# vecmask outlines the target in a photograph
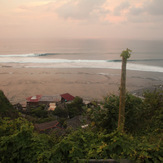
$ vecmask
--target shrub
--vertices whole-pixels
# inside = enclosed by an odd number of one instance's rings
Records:
[[[3,135],[1,133],[0,138],[0,162],[4,163],[9,162],[34,162],[32,163],[38,162],[42,163],[47,162],[49,162],[51,155],[50,149],[51,149],[50,141],[47,135],[39,134],[34,133],[33,129],[34,129],[33,125],[24,119],[20,118],[13,121],[14,120],[4,119],[6,120],[1,120],[0,130]]]
[[[76,96],[74,100],[69,104],[67,104],[68,112],[70,118],[72,118],[78,115],[81,115],[83,111],[83,105],[84,107],[83,99],[77,96]]]
[[[3,91],[0,90],[0,117],[9,117],[13,119],[16,118],[18,118],[18,113],[16,109],[14,109],[14,108],[7,98],[6,97],[3,92]]]
[[[109,95],[111,96],[105,97],[103,102],[102,107],[96,106],[98,107],[94,107],[92,111],[90,116],[91,120],[95,122],[98,128],[100,128],[100,127],[107,130],[108,134],[109,133],[113,131],[117,128],[118,124],[119,105],[119,96],[113,95]],[[127,132],[132,132],[130,133],[136,132],[140,132],[136,130],[136,129],[142,125],[143,118],[142,115],[144,107],[143,102],[141,99],[130,94],[126,94],[126,98],[125,117],[125,128]]]
[[[39,106],[35,108],[29,110],[29,114],[35,117],[42,118],[47,118],[48,117],[48,113],[45,109],[45,107],[46,106],[42,105],[40,106]]]
[[[54,109],[53,114],[60,117],[67,118],[68,116],[68,109],[65,107],[61,107],[57,106],[55,110]]]
[[[123,159],[131,160],[135,162],[162,162],[163,160],[162,155],[162,151],[163,149],[161,140],[156,143],[149,143],[147,139],[145,138],[134,138],[133,136],[123,133],[118,132],[120,131],[115,131],[109,134],[100,133],[98,136],[99,141],[96,141],[96,143],[91,145],[88,154],[88,158],[105,159],[111,158],[114,159],[118,160]]]
[[[151,132],[155,130],[158,130],[156,131],[161,132],[163,129],[163,91],[153,90],[155,91],[151,92],[148,91],[144,93],[144,101],[145,109],[143,113],[144,120],[144,124],[146,127],[144,128],[146,132]]]

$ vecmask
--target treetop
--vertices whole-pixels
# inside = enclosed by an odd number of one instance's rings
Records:
[[[126,50],[122,51],[122,52],[120,56],[125,58],[126,59],[130,57],[131,55],[132,50],[131,50],[127,48]]]

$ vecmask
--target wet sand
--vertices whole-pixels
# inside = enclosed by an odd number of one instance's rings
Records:
[[[91,100],[96,99],[101,100],[105,96],[110,93],[117,94],[119,93],[120,79],[120,70],[104,69],[65,69],[33,68],[16,68],[4,66],[1,66],[0,71],[0,89],[3,90],[5,94],[8,98],[13,104],[18,103],[24,104],[26,101],[26,97],[38,94],[45,95],[52,95],[65,93],[69,93],[75,96],[79,96],[85,99]],[[146,87],[150,87],[154,85],[158,85],[163,84],[163,74],[161,73],[144,72],[136,71],[127,71],[127,90],[132,91],[142,89]]]

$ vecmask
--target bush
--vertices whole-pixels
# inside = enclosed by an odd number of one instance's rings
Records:
[[[66,117],[72,118],[78,115],[81,115],[83,111],[83,105],[84,107],[83,100],[83,99],[79,97],[75,97],[75,98],[71,103],[63,104],[65,105],[61,104],[63,105],[59,104],[61,105],[57,106],[53,113],[54,115],[64,118],[68,118]]]
[[[149,91],[144,93],[144,101],[145,109],[143,113],[144,121],[144,125],[147,126],[143,129],[147,132],[151,132],[155,130],[162,132],[163,128],[163,91],[159,91],[155,90],[153,92],[149,92]]]
[[[88,158],[105,159],[111,158],[114,159],[118,160],[123,159],[131,160],[135,162],[161,162],[163,161],[162,157],[162,153],[163,147],[162,149],[162,144],[161,140],[156,143],[149,143],[147,139],[145,138],[138,139],[133,137],[133,136],[123,133],[121,133],[118,131],[114,131],[113,133],[107,134],[100,133],[98,136],[99,141],[91,145],[88,154]]]
[[[81,115],[83,111],[83,105],[84,107],[83,99],[77,96],[76,96],[74,100],[69,104],[67,104],[68,112],[70,118],[72,118],[78,115]]]
[[[108,134],[109,133],[113,131],[117,128],[118,124],[119,105],[119,96],[113,95],[109,95],[111,96],[105,97],[103,102],[102,107],[96,106],[98,107],[94,107],[91,113],[90,117],[92,121],[94,121],[98,128],[102,128],[107,130]],[[140,130],[143,120],[142,113],[143,113],[144,105],[142,99],[139,98],[130,94],[126,94],[126,98],[125,117],[125,129],[126,131],[131,133],[136,132],[140,132],[137,130]]]
[[[35,117],[42,118],[47,118],[48,117],[48,113],[45,109],[45,107],[46,106],[42,105],[36,108],[31,109],[29,110],[29,114]]]
[[[57,154],[52,157],[54,157],[53,159],[58,161],[56,162],[81,162],[78,160],[87,158],[87,155],[90,148],[90,146],[96,139],[97,141],[97,134],[94,133],[90,131],[81,130],[77,130],[77,131],[71,133],[67,136],[62,139],[53,149],[53,152]]]
[[[41,162],[39,163],[49,162],[51,155],[50,148],[51,150],[51,143],[47,135],[39,134],[34,133],[33,129],[34,129],[33,125],[24,119],[20,118],[13,121],[8,119],[2,120],[1,121],[0,130],[2,134],[0,136],[0,162],[4,163],[9,162],[30,162],[34,163]]]
[[[136,162],[162,162],[162,144],[161,140],[154,143],[149,143],[147,139],[145,138],[135,138],[128,134],[118,132],[120,131],[115,131],[109,134],[107,134],[103,132],[95,133],[90,130],[78,130],[74,132],[63,138],[57,145],[53,147],[53,153],[55,153],[52,158],[58,162],[79,162],[83,159],[87,160],[92,159],[113,159],[117,160],[124,159],[130,160]]]
[[[3,91],[0,90],[0,117],[9,117],[13,119],[16,118],[18,118],[18,112],[17,111],[11,104],[4,94]]]
[[[65,107],[61,107],[57,106],[55,110],[53,111],[53,115],[59,116],[60,117],[67,118],[68,116],[68,109]]]

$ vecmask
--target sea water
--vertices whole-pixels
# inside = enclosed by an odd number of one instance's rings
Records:
[[[10,39],[0,40],[0,66],[6,66],[29,68],[92,68],[117,69],[121,69],[121,59],[120,55],[122,51],[128,48],[132,50],[132,56],[128,59],[127,68],[129,70],[141,71],[158,72],[163,72],[163,40],[122,40],[113,39],[107,40],[89,39],[85,40],[75,39],[64,39],[60,40],[52,39]]]

